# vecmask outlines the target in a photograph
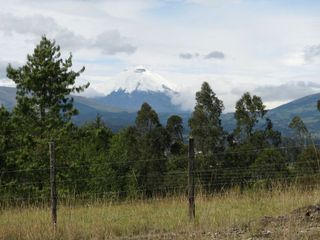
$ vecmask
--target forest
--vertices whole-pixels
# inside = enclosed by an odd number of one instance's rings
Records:
[[[7,68],[7,77],[15,83],[17,90],[17,104],[11,112],[2,105],[0,111],[0,201],[32,201],[48,199],[50,190],[49,179],[49,143],[54,141],[55,147],[57,181],[59,198],[114,198],[121,199],[160,196],[185,193],[187,184],[188,144],[181,116],[171,115],[164,126],[160,123],[157,112],[147,103],[143,103],[137,114],[134,125],[125,128],[117,132],[112,132],[98,114],[94,121],[79,125],[72,123],[72,117],[80,113],[74,108],[72,94],[85,91],[89,84],[76,86],[76,79],[85,71],[84,67],[78,71],[72,70],[72,54],[66,59],[62,59],[59,46],[52,40],[43,37],[32,54],[28,55],[25,65],[15,68],[9,64]],[[280,182],[284,184],[298,183],[307,185],[318,181],[318,174],[320,170],[320,153],[317,140],[312,137],[302,120],[297,115],[287,125],[297,133],[295,138],[283,137],[279,131],[274,130],[272,120],[265,117],[267,110],[260,97],[247,92],[236,102],[235,111],[236,128],[231,132],[226,132],[221,125],[221,115],[224,109],[223,101],[218,98],[208,83],[204,82],[196,95],[196,104],[189,120],[190,135],[195,141],[195,174],[197,187],[208,193],[217,193],[236,186],[242,188],[271,188],[274,182]],[[316,104],[320,111],[320,101]]]

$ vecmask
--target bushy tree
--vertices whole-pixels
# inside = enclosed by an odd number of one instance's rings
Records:
[[[160,124],[159,119],[157,114],[148,103],[147,104],[146,102],[142,104],[141,109],[138,111],[137,116],[135,122],[137,130],[143,134],[150,132],[153,129],[158,125]]]
[[[181,117],[177,115],[173,115],[169,117],[167,121],[166,128],[170,135],[172,140],[177,141],[183,141],[183,121]]]
[[[173,115],[169,117],[167,121],[166,129],[170,137],[170,153],[176,155],[182,154],[184,146],[183,141],[183,121],[181,117],[177,115]]]
[[[75,86],[75,79],[84,71],[84,67],[79,71],[76,72],[71,69],[72,65],[72,54],[65,60],[61,59],[60,47],[55,42],[50,40],[44,36],[36,47],[32,55],[27,55],[27,62],[22,66],[14,69],[10,64],[7,68],[7,77],[15,82],[17,90],[17,102],[16,111],[25,118],[32,118],[32,122],[37,126],[55,128],[62,122],[70,120],[71,116],[75,115],[77,112],[73,105],[73,98],[69,95],[75,92],[81,92],[90,85],[88,84],[81,86]]]
[[[258,179],[274,179],[283,180],[285,176],[289,175],[288,174],[288,170],[286,166],[285,158],[279,150],[275,149],[263,149],[257,156],[257,157],[255,161],[251,166],[251,170],[253,178]]]
[[[12,119],[15,129],[16,143],[19,147],[15,153],[15,162],[19,163],[17,167],[26,170],[40,168],[47,168],[49,163],[48,158],[48,142],[52,139],[57,140],[60,136],[65,135],[71,125],[71,117],[77,113],[73,103],[73,99],[70,94],[83,91],[89,85],[79,86],[75,86],[75,80],[84,70],[84,68],[77,72],[72,70],[72,58],[71,54],[66,60],[61,59],[60,47],[55,42],[43,37],[35,48],[32,54],[27,56],[27,61],[23,66],[16,68],[9,64],[7,68],[7,77],[15,83],[17,91],[16,96],[17,104],[12,113]],[[30,195],[30,191],[38,190],[45,194],[48,189],[48,174],[41,170],[37,175],[30,171],[19,175],[18,182],[29,181],[35,182],[34,186],[30,185],[29,189],[26,189],[26,194]],[[57,146],[59,149],[59,142]]]
[[[303,143],[302,144],[306,145],[309,140],[310,140],[311,136],[306,126],[303,121],[299,116],[294,116],[296,117],[293,117],[289,125],[289,128],[293,129],[295,131],[299,141]]]
[[[320,171],[320,161],[319,157],[320,155],[320,151],[314,147],[310,146],[303,150],[299,155],[297,160],[295,164],[295,168],[296,168],[298,174],[307,175],[311,175],[318,174]]]
[[[139,185],[139,174],[140,164],[143,163],[140,159],[141,159],[141,151],[138,140],[138,133],[135,127],[131,126],[123,129],[112,137],[109,151],[108,160],[111,163],[117,177],[115,184],[114,182],[115,187],[118,191],[122,191],[128,194],[134,196],[138,193]]]
[[[248,139],[252,134],[255,126],[258,123],[259,119],[263,119],[263,118],[267,112],[265,105],[263,103],[261,98],[255,95],[251,96],[249,92],[247,92],[243,94],[243,96],[237,101],[236,106],[235,117],[237,125],[235,132],[236,136],[237,136],[242,140]]]
[[[222,102],[216,95],[212,90],[210,86],[207,82],[204,82],[201,87],[201,90],[196,93],[196,104],[194,110],[190,119],[189,118],[190,134],[195,138],[195,145],[197,150],[201,151],[205,154],[220,151],[223,146],[224,132],[221,123],[221,119],[220,117],[224,107]]]

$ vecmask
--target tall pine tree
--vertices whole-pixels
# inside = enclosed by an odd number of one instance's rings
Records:
[[[71,69],[72,65],[72,54],[65,60],[61,59],[60,47],[55,42],[50,40],[43,36],[40,42],[36,47],[32,55],[27,55],[27,60],[26,64],[18,68],[13,68],[10,64],[7,68],[7,77],[15,82],[17,90],[17,105],[15,111],[24,119],[30,119],[29,123],[42,128],[54,128],[64,122],[69,121],[72,116],[78,113],[73,105],[73,98],[69,95],[75,92],[80,92],[89,86],[89,83],[83,86],[75,86],[75,79],[84,71],[84,67],[79,71],[74,71]]]

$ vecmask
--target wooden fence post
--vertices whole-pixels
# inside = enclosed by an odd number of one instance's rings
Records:
[[[195,190],[194,171],[194,160],[195,156],[194,147],[194,139],[191,137],[189,137],[189,146],[188,169],[188,189],[189,209],[189,219],[192,220],[195,218]]]
[[[52,222],[54,229],[55,230],[56,230],[57,220],[57,201],[56,182],[56,168],[55,149],[55,145],[53,141],[49,142],[49,146],[50,164],[50,184],[51,192],[50,196],[51,200],[51,214]]]

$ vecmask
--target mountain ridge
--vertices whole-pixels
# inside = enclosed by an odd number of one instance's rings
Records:
[[[317,102],[320,98],[320,93],[317,93],[303,97],[269,110],[266,116],[271,119],[274,125],[275,129],[281,131],[284,135],[289,136],[293,134],[293,130],[289,129],[288,126],[292,118],[297,115],[300,116],[305,123],[311,133],[320,138],[320,112],[318,111],[316,106]],[[78,124],[82,124],[88,121],[93,121],[97,114],[100,114],[102,118],[110,128],[116,131],[126,126],[134,124],[137,111],[129,108],[121,108],[110,105],[103,104],[91,98],[77,96],[73,96],[75,107],[79,110],[80,114],[74,117],[73,121]],[[0,87],[0,105],[2,104],[7,108],[11,110],[15,104],[15,88],[9,87]],[[181,111],[158,112],[162,124],[165,124],[168,117],[172,114],[180,115],[183,119],[185,128],[188,129],[188,120],[191,115],[191,112]],[[222,113],[222,123],[224,128],[229,132],[233,130],[235,126],[234,113]],[[148,103],[153,107],[153,104]]]

